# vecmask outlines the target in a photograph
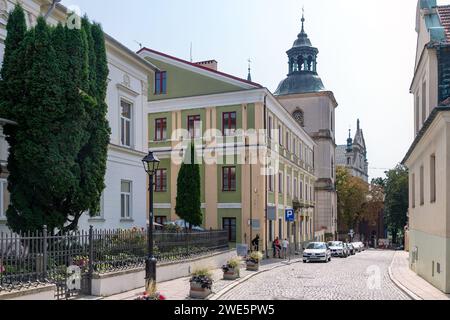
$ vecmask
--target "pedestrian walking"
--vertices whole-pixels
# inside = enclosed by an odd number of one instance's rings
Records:
[[[289,246],[289,241],[286,239],[284,239],[282,243],[283,257],[285,259],[287,259],[287,257]]]

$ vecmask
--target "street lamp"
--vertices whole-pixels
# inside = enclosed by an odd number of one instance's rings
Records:
[[[147,173],[149,177],[149,225],[147,229],[148,235],[148,256],[146,260],[146,288],[147,292],[150,289],[149,286],[151,282],[156,283],[156,265],[157,261],[153,254],[153,235],[154,219],[153,196],[154,176],[159,167],[160,161],[157,156],[150,151],[149,153],[142,161],[144,168]]]

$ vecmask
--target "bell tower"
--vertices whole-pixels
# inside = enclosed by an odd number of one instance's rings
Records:
[[[305,16],[303,11],[301,22],[301,30],[291,48],[286,52],[288,57],[288,73],[286,78],[280,82],[275,94],[280,103],[297,119],[302,118],[301,124],[309,135],[314,139],[316,146],[314,152],[315,198],[316,202],[315,213],[315,227],[316,231],[324,230],[329,238],[337,238],[337,196],[335,188],[336,169],[335,165],[336,161],[335,126],[335,109],[338,105],[332,92],[327,90],[318,74],[318,48],[314,47],[305,29]],[[301,109],[301,117],[298,116]]]

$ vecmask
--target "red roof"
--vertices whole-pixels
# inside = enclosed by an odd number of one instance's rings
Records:
[[[264,88],[260,84],[253,82],[222,72],[211,69],[195,63],[192,63],[188,61],[166,54],[155,50],[144,47],[137,52],[137,54],[139,54],[144,51],[150,52],[170,59],[198,68],[216,74],[223,76],[242,82],[259,88]]]
[[[449,42],[450,44],[450,5],[447,5],[443,6],[439,6],[437,7],[439,18],[440,16],[441,23],[445,30],[446,34],[447,42]]]

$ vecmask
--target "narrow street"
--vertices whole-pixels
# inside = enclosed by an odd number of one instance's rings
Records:
[[[329,264],[319,263],[296,263],[267,272],[254,277],[220,297],[221,300],[308,300],[409,300],[410,298],[393,283],[389,277],[388,270],[394,255],[394,251],[385,251],[369,250],[346,259],[338,258],[333,258]]]

